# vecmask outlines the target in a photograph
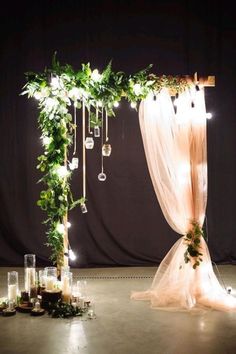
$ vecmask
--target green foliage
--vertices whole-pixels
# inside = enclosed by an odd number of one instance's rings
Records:
[[[40,194],[40,198],[37,204],[47,215],[47,219],[43,222],[48,225],[47,238],[47,244],[52,250],[51,258],[54,263],[63,264],[63,234],[58,231],[58,225],[62,223],[67,212],[79,204],[83,204],[85,200],[81,198],[74,202],[70,187],[71,172],[67,168],[67,155],[68,149],[71,144],[75,128],[72,122],[72,117],[69,110],[73,104],[80,110],[82,101],[90,113],[90,124],[92,128],[96,125],[101,126],[101,120],[96,113],[103,108],[109,117],[115,116],[114,105],[124,97],[129,101],[135,103],[143,99],[150,93],[159,92],[163,86],[179,91],[186,87],[186,83],[180,79],[168,76],[159,77],[148,73],[152,65],[132,75],[127,76],[124,72],[113,72],[111,60],[106,68],[100,73],[96,70],[91,70],[90,63],[82,64],[81,70],[76,71],[68,64],[62,66],[57,59],[55,53],[52,60],[52,68],[47,68],[41,73],[26,72],[26,83],[21,94],[36,98],[38,102],[39,115],[38,124],[42,134],[42,140],[44,147],[44,152],[38,158],[38,168],[43,175],[39,182],[43,183],[44,188]],[[66,168],[66,175],[62,176],[57,173],[62,167]],[[186,258],[188,261],[188,255],[192,254],[198,245],[194,243],[194,250],[189,248]]]
[[[81,316],[84,314],[85,310],[83,310],[79,307],[77,306],[75,307],[70,304],[65,303],[61,301],[60,301],[55,304],[51,304],[50,308],[49,306],[48,314],[52,316],[52,318],[68,318],[77,316]]]
[[[184,259],[186,263],[191,262],[189,261],[193,260],[193,268],[196,269],[198,265],[199,266],[202,261],[201,255],[202,256],[203,255],[201,252],[201,245],[200,247],[201,241],[201,237],[205,237],[203,231],[198,222],[194,221],[192,221],[192,227],[190,231],[186,234],[184,239],[187,245],[187,248],[184,254]]]

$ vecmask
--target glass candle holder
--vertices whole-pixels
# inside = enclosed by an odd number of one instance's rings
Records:
[[[36,262],[36,256],[33,254],[25,254],[24,257],[24,268],[25,278],[24,276],[25,284],[25,290],[29,293],[31,292],[32,288],[35,289],[36,287],[36,272],[35,268]]]
[[[85,203],[83,203],[80,205],[82,213],[87,213],[88,211]]]
[[[106,174],[103,172],[102,172],[98,174],[98,180],[103,182],[104,181],[106,180]]]
[[[85,145],[86,149],[93,149],[94,145],[94,139],[91,137],[87,137],[85,140]]]
[[[72,292],[73,275],[72,272],[65,272],[62,276],[61,282],[62,292],[62,298],[64,302],[69,303],[71,302]]]
[[[103,144],[102,149],[102,155],[107,157],[111,155],[112,148],[110,144]]]
[[[57,282],[57,268],[55,267],[46,267],[45,270],[45,283],[46,291],[53,292],[55,290]]]
[[[100,130],[99,126],[95,126],[94,129],[94,137],[100,137]]]
[[[38,274],[39,286],[41,287],[45,287],[46,273],[44,268],[43,270],[39,270]]]
[[[17,303],[18,287],[18,272],[14,271],[10,271],[12,272],[8,272],[8,301],[9,303],[12,302],[16,304]]]

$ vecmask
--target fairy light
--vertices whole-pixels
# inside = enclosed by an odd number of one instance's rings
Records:
[[[34,93],[34,97],[36,100],[40,100],[42,97],[42,96],[41,92],[38,91]]]
[[[64,234],[65,232],[65,227],[62,223],[58,223],[56,227],[56,231],[61,234]]]
[[[208,112],[207,114],[206,112],[206,117],[207,119],[211,119],[212,117],[212,113]]]
[[[69,256],[69,259],[72,261],[76,260],[77,257],[76,256],[73,250],[71,249],[70,248],[68,252]]]
[[[131,102],[130,104],[131,108],[135,109],[136,107],[136,102]]]
[[[68,220],[67,224],[67,228],[70,228],[71,226],[71,224]]]
[[[113,105],[115,108],[119,107],[119,102],[117,101],[115,101]]]

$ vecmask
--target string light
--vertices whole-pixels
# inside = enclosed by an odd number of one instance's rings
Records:
[[[113,105],[115,106],[113,107],[117,107],[115,108],[119,107],[119,102],[117,101],[115,101]]]
[[[207,119],[211,119],[212,117],[212,113],[208,112],[207,114],[206,112],[206,117]]]
[[[76,260],[77,257],[76,256],[73,250],[71,249],[70,248],[68,252],[69,256],[69,259],[72,261]]]
[[[67,222],[67,227],[70,228],[71,227],[71,223],[69,222]]]
[[[62,223],[58,223],[56,227],[56,231],[61,234],[64,234],[65,232],[65,227]]]
[[[130,104],[131,108],[135,109],[136,107],[136,102],[131,102]]]

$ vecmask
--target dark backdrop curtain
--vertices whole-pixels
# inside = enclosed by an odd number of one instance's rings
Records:
[[[36,169],[37,157],[41,152],[40,133],[37,127],[37,103],[19,95],[25,82],[24,71],[42,72],[45,66],[50,66],[52,55],[56,50],[60,63],[68,63],[79,70],[81,63],[90,61],[92,68],[102,69],[113,58],[113,69],[132,73],[145,67],[150,63],[154,64],[152,71],[158,74],[192,74],[196,71],[201,75],[211,74],[216,76],[216,88],[206,89],[206,108],[213,113],[214,119],[208,122],[208,172],[209,191],[207,213],[209,246],[213,261],[231,264],[236,261],[235,190],[236,168],[235,139],[236,123],[235,76],[236,56],[236,32],[234,11],[227,2],[205,1],[162,1],[48,1],[5,3],[1,11],[1,22],[0,129],[1,133],[0,200],[0,265],[23,266],[23,254],[36,253],[38,266],[48,264],[49,249],[45,245],[46,239],[44,227],[41,223],[46,215],[35,205],[42,185],[36,183],[41,175]],[[81,214],[80,209],[73,210],[69,218],[72,223],[70,238],[72,248],[80,255],[74,266],[86,267],[97,266],[157,265],[178,237],[167,225],[158,205],[148,172],[138,122],[138,114],[123,102],[110,124],[110,138],[113,148],[111,157],[105,160],[105,169],[108,177],[105,183],[98,182],[97,176],[100,171],[99,144],[97,140],[93,151],[88,151],[88,214]],[[81,168],[74,173],[72,185],[75,196],[81,196]]]

